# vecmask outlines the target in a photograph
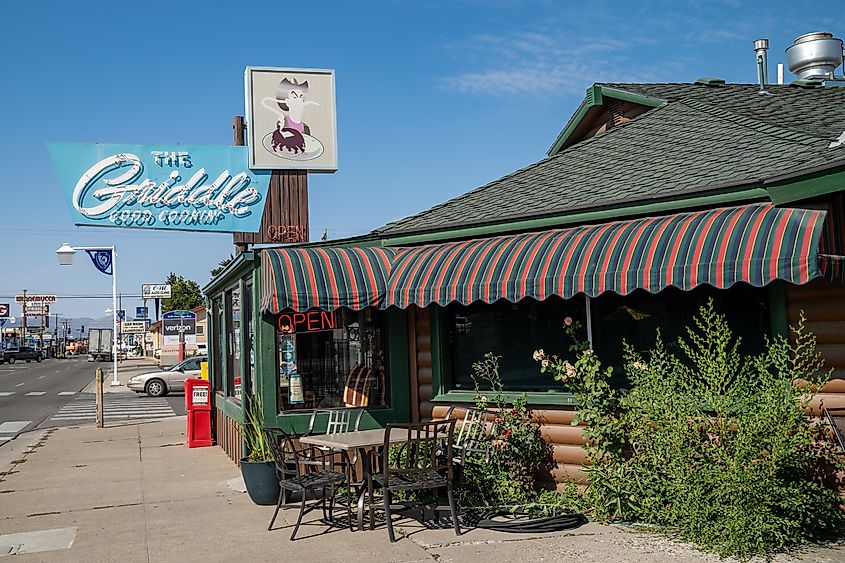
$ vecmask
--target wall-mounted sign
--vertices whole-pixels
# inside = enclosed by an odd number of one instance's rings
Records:
[[[309,311],[305,313],[298,312],[292,313],[282,313],[278,318],[277,325],[280,332],[284,334],[328,330],[335,328],[335,316],[333,311]]]
[[[142,284],[142,299],[167,299],[171,298],[172,292],[170,284]]]
[[[234,243],[238,245],[251,244],[272,244],[309,242],[308,174],[303,171],[274,171],[271,180],[260,228],[256,233],[234,233]]]
[[[48,146],[60,184],[67,197],[74,224],[152,229],[227,232],[258,231],[270,177],[269,173],[251,172],[247,165],[247,151],[245,147],[189,146],[55,143]]]
[[[24,296],[23,294],[17,294],[15,297],[15,303],[34,302],[55,303],[57,298],[55,294],[37,294],[29,293]]]
[[[8,318],[10,313],[10,304],[6,303],[0,303],[0,318]]]
[[[253,169],[276,169],[333,172],[337,170],[337,157],[334,71],[330,70],[247,67],[245,71],[246,114],[249,155],[249,166]]]
[[[146,319],[148,315],[148,308],[139,306],[136,309],[135,317],[138,319]]]
[[[146,330],[146,322],[142,320],[140,321],[123,321],[121,327],[122,333],[127,334],[144,334]]]

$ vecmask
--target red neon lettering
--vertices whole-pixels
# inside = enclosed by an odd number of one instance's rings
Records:
[[[321,311],[321,321],[323,329],[335,329],[335,318],[334,311],[329,312]]]
[[[316,331],[321,329],[320,322],[320,317],[318,313],[312,311],[307,314],[307,330],[312,331]]]
[[[296,326],[304,324],[306,320],[306,318],[305,314],[301,313],[294,313],[293,316],[293,323],[295,328],[297,327]]]
[[[278,327],[281,333],[292,333],[294,330],[293,320],[291,319],[290,315],[286,314],[282,314],[279,318],[278,323]]]

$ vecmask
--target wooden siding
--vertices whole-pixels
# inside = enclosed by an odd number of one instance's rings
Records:
[[[259,232],[255,233],[238,232],[234,234],[234,244],[241,246],[248,244],[276,244],[309,242],[308,180],[306,171],[273,171],[271,178]]]
[[[431,325],[430,316],[430,309],[423,309],[415,308],[414,323],[415,328],[414,333],[416,368],[416,384],[419,407],[418,413],[419,419],[424,421],[431,420],[435,406],[432,401],[433,395],[433,375]]]
[[[237,422],[233,419],[229,417],[220,409],[215,409],[214,439],[232,461],[239,466],[242,455],[242,440],[240,430]]]

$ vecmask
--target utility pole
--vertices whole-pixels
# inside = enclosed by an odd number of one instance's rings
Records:
[[[23,289],[23,303],[22,307],[23,315],[22,313],[23,320],[22,318],[23,323],[22,328],[23,326],[23,345],[26,345],[27,325],[27,298],[26,300],[27,289]],[[20,342],[18,342],[18,346],[21,346]]]

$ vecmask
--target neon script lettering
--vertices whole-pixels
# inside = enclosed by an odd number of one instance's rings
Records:
[[[299,332],[317,331],[334,329],[336,324],[334,312],[320,311],[310,311],[306,313],[295,312],[290,314],[286,313],[281,314],[278,319],[278,328],[281,333],[288,334]]]
[[[94,165],[79,178],[72,195],[72,204],[79,213],[90,218],[106,217],[116,225],[152,226],[158,221],[166,225],[179,225],[216,224],[229,214],[236,218],[251,216],[252,208],[261,198],[257,190],[249,185],[251,180],[245,171],[234,175],[225,169],[211,183],[204,168],[198,168],[184,183],[180,170],[172,170],[164,181],[159,182],[143,178],[144,166],[139,157],[130,153],[110,155]],[[193,168],[190,156],[186,153],[153,153],[157,163]],[[87,206],[86,197],[90,194],[98,202]],[[150,212],[147,208],[164,209],[157,213]]]

